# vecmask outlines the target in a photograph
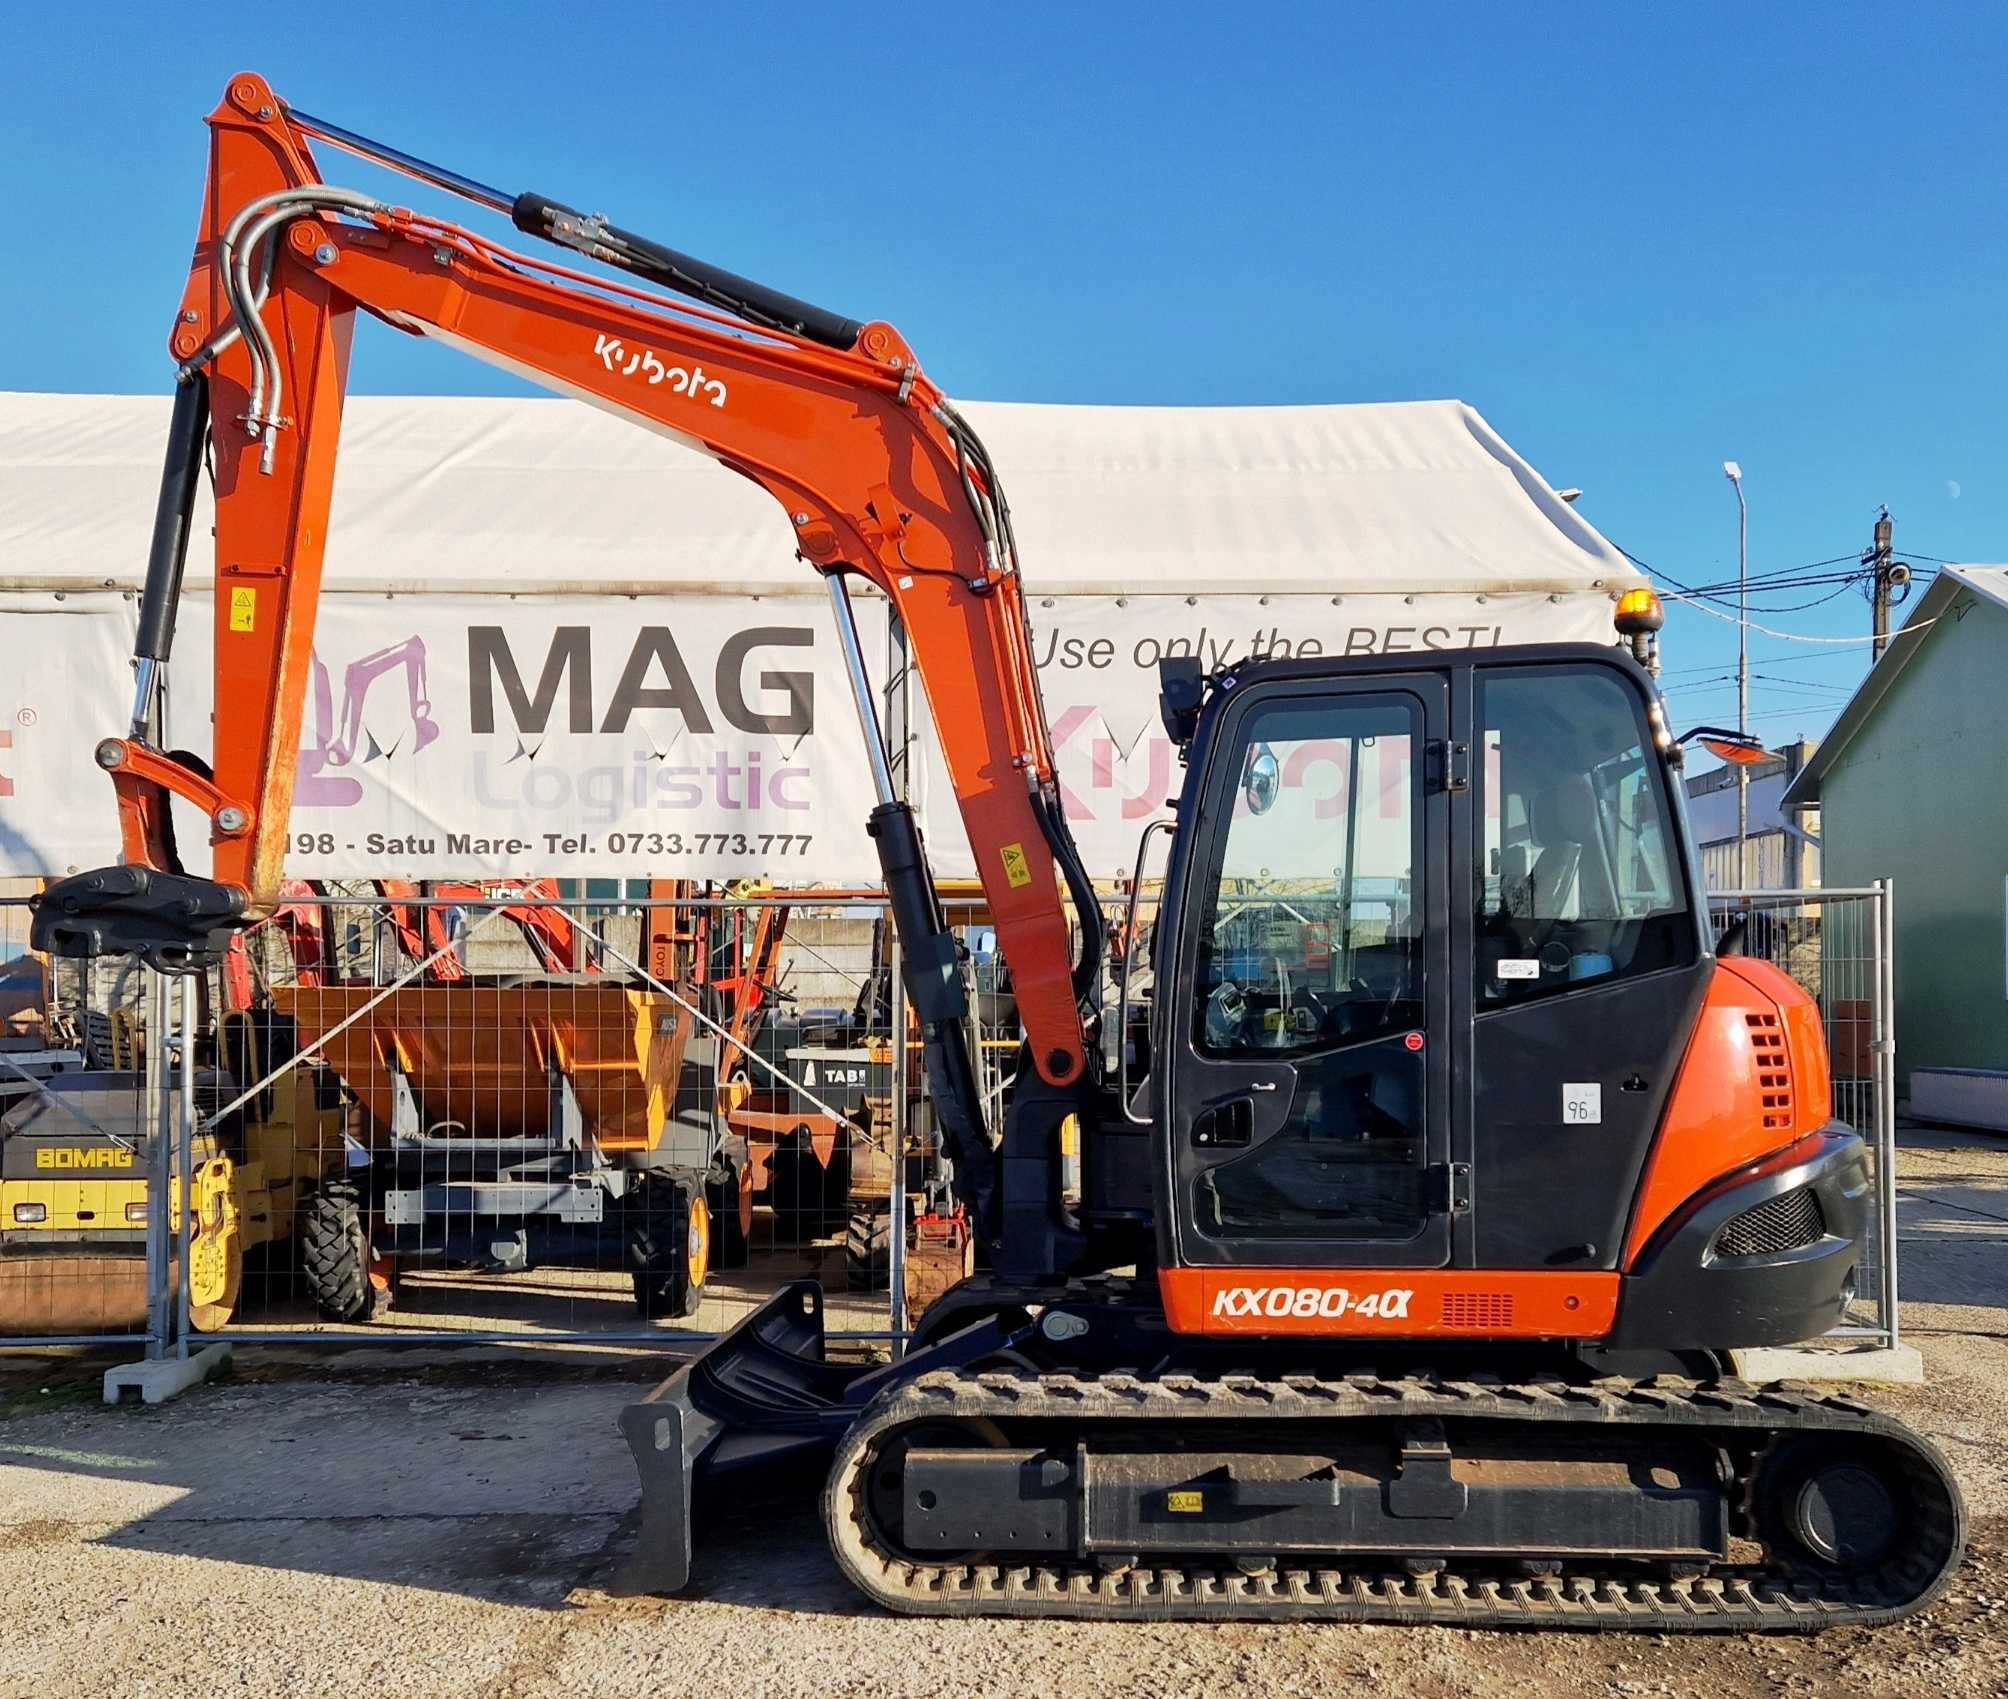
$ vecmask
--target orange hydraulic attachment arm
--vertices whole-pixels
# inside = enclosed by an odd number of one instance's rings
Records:
[[[445,342],[686,443],[761,485],[782,505],[800,557],[827,576],[881,795],[872,821],[889,877],[921,856],[908,811],[897,808],[842,578],[855,572],[883,591],[909,633],[1039,1074],[1054,1087],[1080,1080],[1086,1064],[1080,997],[1098,961],[1100,920],[1061,812],[1005,502],[982,447],[891,325],[844,320],[531,194],[512,197],[288,108],[260,77],[241,74],[210,117],[211,158],[193,264],[169,342],[182,374],[141,627],[133,733],[98,747],[119,796],[125,866],[75,878],[43,914],[56,949],[144,948],[170,966],[178,948],[105,921],[106,912],[178,906],[184,932],[230,927],[271,908],[279,893],[355,311]],[[212,769],[149,742],[157,667],[166,660],[204,422],[214,421],[216,714]],[[506,213],[524,230],[689,295],[697,305],[505,249],[464,227],[323,183],[309,140],[331,143]],[[170,796],[199,808],[210,821],[215,884],[181,876],[168,820]],[[1087,942],[1076,964],[1055,868],[1066,879]],[[930,894],[909,930],[948,938]],[[952,976],[952,951],[918,970]]]

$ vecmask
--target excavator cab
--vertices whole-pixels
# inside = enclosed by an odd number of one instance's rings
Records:
[[[1276,663],[1216,678],[1194,730],[1158,933],[1157,1081],[1161,1267],[1615,1269],[1632,1197],[1710,970],[1700,890],[1650,679],[1616,648],[1557,647]]]

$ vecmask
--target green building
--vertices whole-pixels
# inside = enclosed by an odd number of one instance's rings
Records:
[[[1819,809],[1823,884],[1837,888],[1893,879],[1896,926],[1894,961],[1898,1091],[1907,1094],[1911,1069],[1945,1067],[2008,1070],[2008,567],[1948,566],[1940,573],[1784,795],[1785,810]]]

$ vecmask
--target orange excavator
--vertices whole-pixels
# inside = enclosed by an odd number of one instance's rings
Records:
[[[1142,1078],[1100,1062],[1101,915],[1060,806],[1008,504],[984,445],[892,327],[819,309],[535,193],[509,194],[307,114],[244,74],[217,106],[193,267],[169,338],[179,377],[139,636],[132,726],[97,749],[120,804],[125,861],[54,886],[37,910],[37,944],[196,968],[278,896],[354,314],[472,352],[703,451],[775,497],[806,566],[824,576],[878,791],[870,819],[956,1185],[988,1266],[935,1301],[892,1364],[827,1361],[818,1287],[794,1283],[622,1415],[645,1495],[633,1585],[683,1586],[709,1494],[793,1456],[829,1459],[822,1511],[837,1564],[873,1600],[912,1613],[1350,1620],[1750,1631],[1890,1621],[1939,1595],[1963,1551],[1963,1508],[1943,1457],[1902,1424],[1836,1397],[1724,1379],[1727,1350],[1817,1336],[1843,1315],[1861,1267],[1869,1168],[1861,1138],[1834,1120],[1818,1008],[1785,974],[1713,944],[1661,699],[1621,642],[1165,668],[1162,716],[1186,763],[1149,943],[1153,996],[1124,1026]],[[912,813],[895,791],[846,584],[872,582],[906,627],[1016,997],[1026,1045],[1000,1126],[988,1126],[964,1037],[964,990]],[[205,445],[214,450],[216,740],[208,763],[149,740]],[[315,150],[347,150],[467,199],[600,269],[507,250],[469,228],[323,181]],[[210,821],[213,876],[186,873],[168,832],[171,797]],[[1645,593],[1620,606],[1620,632],[1645,646],[1657,607]]]
[[[404,957],[426,964],[423,979],[434,984],[458,983],[467,977],[466,966],[452,948],[455,941],[445,904],[467,904],[512,921],[540,967],[555,973],[594,972],[554,879],[424,882],[380,878],[372,881],[377,900],[371,904],[390,928]],[[263,922],[286,940],[291,959],[287,976],[294,985],[317,985],[328,981],[334,932],[327,912],[338,903],[320,883],[287,879],[280,888],[281,901],[267,913]],[[224,960],[224,989],[229,1008],[248,1009],[259,999],[244,933],[235,934]]]

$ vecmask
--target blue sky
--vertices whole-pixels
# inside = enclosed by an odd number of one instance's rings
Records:
[[[2008,11],[1988,6],[1048,5],[985,7],[580,4],[266,6],[201,20],[151,5],[44,9],[0,111],[13,231],[0,275],[0,388],[135,391],[166,387],[165,330],[186,266],[204,160],[203,118],[235,69],[262,70],[297,105],[511,189],[535,188],[848,313],[895,321],[958,396],[1075,402],[1278,403],[1460,396],[1476,405],[1616,542],[1690,585],[1734,576],[1735,504],[1719,463],[1740,460],[1750,501],[1753,574],[1854,552],[1888,502],[1900,551],[1975,561],[2008,557],[2008,239],[1999,211],[2008,150]],[[1756,730],[1778,742],[1825,726],[1867,655],[1754,636]],[[1733,716],[1733,627],[1677,609],[1668,629],[1668,682],[1683,721]],[[498,392],[510,379],[380,329],[358,347],[355,387],[378,392]],[[1787,632],[1832,636],[1866,632],[1867,606],[1852,589],[1824,605],[1753,617]]]

